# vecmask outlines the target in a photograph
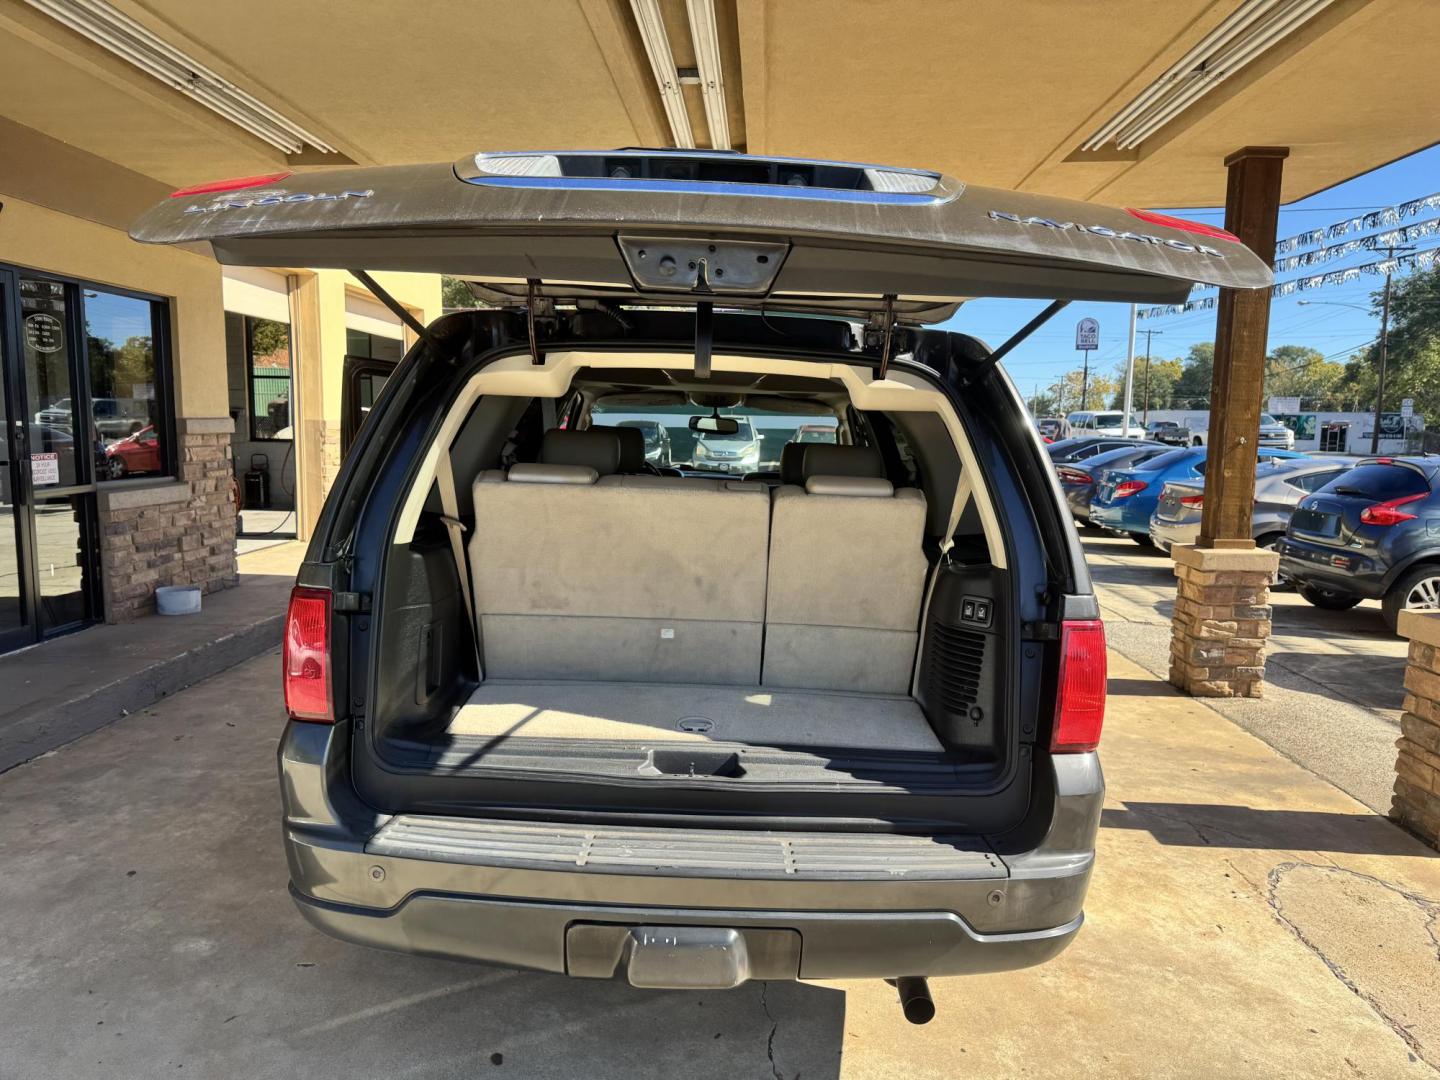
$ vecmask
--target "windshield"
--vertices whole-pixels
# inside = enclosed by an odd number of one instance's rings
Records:
[[[622,422],[617,426],[639,429],[642,433],[646,450],[652,449],[661,445],[664,435],[664,430],[662,426],[654,421],[642,420],[627,420]]]
[[[691,405],[637,405],[628,403],[607,405],[603,399],[592,407],[590,417],[593,425],[635,427],[646,434],[646,463],[657,468],[693,469],[698,471],[726,473],[778,472],[781,452],[787,443],[837,443],[838,419],[818,405],[796,402],[794,412],[779,412],[741,407],[720,409],[720,417],[736,420],[739,429],[734,434],[700,432],[690,429],[690,417],[708,417],[714,414],[710,408]]]
[[[698,436],[706,442],[725,441],[752,441],[754,437],[754,431],[748,419],[736,418],[738,426],[735,432],[700,432]]]

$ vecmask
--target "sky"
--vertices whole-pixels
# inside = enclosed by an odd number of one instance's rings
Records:
[[[1310,346],[1339,361],[1377,338],[1379,318],[1368,313],[1369,296],[1384,280],[1377,275],[1362,275],[1360,280],[1273,300],[1268,340],[1270,348],[1286,344]],[[1100,350],[1091,354],[1091,369],[1109,376],[1127,355],[1129,304],[1076,302],[1060,312],[1006,358],[1003,365],[1025,398],[1054,384],[1065,372],[1079,368],[1084,355],[1073,350],[1076,321],[1089,315],[1100,322]],[[1440,191],[1440,147],[1433,147],[1281,208],[1277,236],[1284,237],[1375,209]],[[970,333],[995,348],[1046,305],[1034,300],[976,300],[965,305],[943,328]],[[1144,353],[1146,329],[1160,331],[1152,337],[1152,356],[1165,359],[1183,357],[1193,343],[1214,341],[1216,312],[1212,310],[1140,320],[1137,324],[1137,356]],[[1209,224],[1223,225],[1223,208],[1171,208],[1163,211]],[[1279,275],[1285,279],[1376,260],[1376,254],[1369,253]],[[1429,211],[1405,223],[1435,216]],[[1434,238],[1420,242],[1421,248],[1433,246]],[[1337,305],[1359,304],[1360,310]]]

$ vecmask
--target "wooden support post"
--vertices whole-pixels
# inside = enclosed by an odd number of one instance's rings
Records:
[[[1221,290],[1211,393],[1204,506],[1200,534],[1195,545],[1177,545],[1172,551],[1178,583],[1173,619],[1170,682],[1196,696],[1260,696],[1263,682],[1265,644],[1271,629],[1269,589],[1279,558],[1271,551],[1253,551],[1252,524],[1257,449],[1271,298],[1269,290]],[[1224,161],[1229,171],[1225,226],[1267,263],[1273,262],[1285,148],[1248,146]]]
[[[1271,300],[1269,289],[1244,290],[1222,289],[1219,300],[1207,443],[1209,450],[1204,506],[1197,547],[1253,549],[1251,523],[1254,502],[1255,470]],[[1273,263],[1281,186],[1282,165],[1289,149],[1279,147],[1246,147],[1225,158],[1228,174],[1225,226],[1267,264]]]

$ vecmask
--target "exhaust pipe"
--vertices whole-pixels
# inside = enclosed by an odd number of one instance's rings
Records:
[[[910,1023],[917,1025],[924,1025],[931,1021],[937,1012],[926,977],[899,977],[893,983],[898,993],[903,1014]]]

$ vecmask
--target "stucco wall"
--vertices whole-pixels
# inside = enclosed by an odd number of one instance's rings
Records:
[[[220,268],[211,258],[185,250],[138,244],[120,230],[58,212],[0,193],[0,261],[164,296],[171,300],[173,373],[178,417],[228,417],[222,296]]]

